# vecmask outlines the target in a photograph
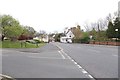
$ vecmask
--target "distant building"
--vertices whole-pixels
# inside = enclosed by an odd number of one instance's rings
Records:
[[[49,38],[47,34],[46,36],[43,37],[42,41],[47,42],[49,42]]]
[[[69,31],[66,33],[65,32],[65,36],[60,38],[60,42],[67,43],[72,43],[72,39],[74,38],[74,35],[71,30],[67,30]]]
[[[46,34],[39,36],[32,39],[40,40],[42,42],[47,42],[45,43],[49,42],[49,36]]]
[[[39,40],[45,42],[49,42],[49,38],[47,34],[43,36],[41,36],[40,35]]]
[[[72,39],[75,38],[73,39],[78,39],[82,38],[82,34],[80,28],[80,26],[78,24],[77,27],[73,27],[69,29],[68,29],[65,31],[64,32],[65,36],[63,36],[60,38],[60,42],[67,43],[72,43]]]

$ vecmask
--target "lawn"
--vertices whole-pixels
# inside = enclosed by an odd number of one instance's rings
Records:
[[[0,41],[0,48],[33,48],[37,48],[45,45],[45,43],[42,43],[38,44],[38,46],[35,44],[30,43],[26,42],[26,47],[25,47],[25,43],[24,42],[22,47],[21,46],[21,42],[19,41],[12,42],[8,40],[4,40],[6,41]]]

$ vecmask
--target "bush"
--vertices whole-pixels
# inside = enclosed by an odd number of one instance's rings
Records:
[[[82,39],[80,39],[80,43],[87,43],[88,44],[90,40],[90,38],[89,37],[85,37]]]
[[[41,41],[39,40],[35,39],[33,40],[37,43],[41,43]]]
[[[32,40],[27,40],[26,42],[34,44],[36,44],[36,41]]]

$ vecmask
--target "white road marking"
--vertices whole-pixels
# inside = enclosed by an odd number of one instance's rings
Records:
[[[81,71],[85,74],[88,72],[86,71]]]
[[[74,60],[70,60],[73,61],[74,63]]]
[[[92,78],[92,74],[91,76],[90,73],[89,73],[79,65],[79,64],[66,53],[65,53],[61,47],[57,45],[56,45],[62,52],[63,53],[68,57],[69,60],[69,56],[70,58],[70,59],[77,67],[78,65],[78,67],[82,72],[83,74],[87,74],[86,75],[94,80],[95,80],[93,76]],[[96,50],[96,52],[97,52],[97,51]]]
[[[74,62],[74,64],[77,64],[77,62]]]
[[[65,57],[61,51],[58,51],[62,57],[64,60],[65,58]]]
[[[91,78],[94,78],[90,75],[87,75]]]
[[[76,65],[80,68],[83,68],[79,65]]]
[[[0,74],[1,77],[5,77],[11,79],[13,78],[11,77],[6,75]]]
[[[89,73],[83,69],[82,68],[82,71],[84,74]]]

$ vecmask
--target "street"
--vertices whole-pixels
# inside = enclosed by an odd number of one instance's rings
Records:
[[[47,44],[41,48],[23,49],[2,49],[2,58],[2,74],[8,75],[13,77],[16,78],[118,78],[118,47],[116,46],[108,46],[98,45],[80,44],[73,44],[55,43],[49,43]]]

